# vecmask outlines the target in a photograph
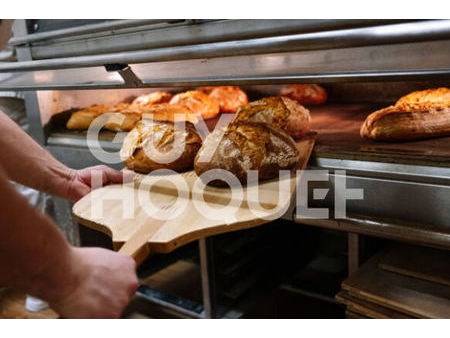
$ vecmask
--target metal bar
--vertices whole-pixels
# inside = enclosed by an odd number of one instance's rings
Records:
[[[385,81],[396,81],[433,80],[446,79],[450,74],[450,68],[448,69],[401,71],[371,72],[352,72],[311,74],[260,76],[224,77],[218,76],[213,79],[211,78],[169,79],[143,80],[139,88],[177,87],[213,85],[246,85],[269,84],[303,83],[318,82],[322,83],[343,82]],[[0,82],[0,90],[8,91],[9,90],[31,91],[40,90],[61,90],[84,89],[98,89],[131,88],[129,84],[98,82],[74,84],[50,84],[28,85],[13,84],[9,85],[7,81]]]
[[[154,24],[177,21],[181,20],[157,19],[134,19],[132,20],[115,20],[108,22],[101,23],[63,29],[47,32],[31,34],[19,37],[12,38],[9,42],[10,45],[19,45],[41,41],[60,38],[101,32],[111,30],[115,30]]]
[[[214,258],[213,255],[213,237],[208,238],[204,238],[199,240],[199,248],[200,260],[201,274],[202,290],[203,298],[204,314],[206,318],[217,318],[217,312],[215,288]]]
[[[170,47],[147,50],[88,56],[83,56],[15,63],[5,63],[0,65],[0,72],[28,71],[39,70],[73,68],[97,66],[113,63],[121,63],[128,64],[163,61],[220,57],[225,56],[259,54],[264,53],[278,53],[292,51],[312,50],[388,44],[446,39],[450,38],[450,20],[431,20],[427,21],[397,24],[363,28],[347,29],[331,31],[309,33],[242,40],[210,43],[187,46]]]
[[[355,233],[348,233],[348,274],[350,275],[357,271],[359,267],[359,251],[360,253],[359,246],[359,234]]]
[[[450,168],[446,167],[438,167],[430,166],[392,163],[355,160],[350,160],[335,158],[328,158],[315,154],[315,157],[310,160],[309,168],[313,169],[346,170],[346,175],[355,175],[373,178],[396,179],[405,181],[447,185],[450,185]]]
[[[450,233],[434,230],[434,227],[425,225],[415,226],[409,226],[406,224],[397,224],[393,222],[384,222],[374,217],[368,217],[362,216],[358,217],[348,217],[344,220],[324,219],[299,219],[294,216],[294,221],[301,224],[349,232],[370,236],[412,243],[420,245],[433,247],[441,249],[450,250]]]
[[[72,39],[68,41],[60,41],[53,43],[31,45],[31,52],[34,59],[45,59],[61,57],[70,57],[80,55],[88,55],[157,48],[170,46],[189,45],[219,41],[238,40],[279,35],[295,34],[320,31],[382,25],[408,22],[404,20],[321,20],[311,19],[289,20],[281,19],[269,20],[236,19],[238,20],[201,20],[201,26],[171,25],[164,26],[158,25],[132,30],[126,30],[105,33],[100,39],[97,35],[86,35],[81,39]]]
[[[140,78],[134,73],[130,66],[127,66],[127,67],[118,71],[118,74],[121,76],[125,83],[125,86],[132,88],[137,88],[142,87],[142,82]]]
[[[28,92],[24,94],[24,99],[27,117],[29,125],[29,133],[33,138],[37,142],[42,145],[45,145],[45,136],[40,113],[39,103],[36,92]],[[25,46],[16,49],[17,55],[17,60],[26,62],[32,59],[29,47]],[[15,35],[20,36],[26,34],[26,25],[24,20],[20,20],[15,22],[13,28]]]
[[[184,299],[173,295],[169,295],[149,287],[145,285],[140,285],[138,291],[136,292],[136,296],[150,302],[162,307],[168,309],[172,310],[173,312],[181,314],[191,318],[204,318],[201,313],[202,307],[201,305],[189,300]]]

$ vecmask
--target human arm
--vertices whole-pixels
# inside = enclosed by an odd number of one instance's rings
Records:
[[[118,318],[137,288],[137,280],[134,261],[130,257],[100,248],[75,248],[70,246],[59,229],[49,218],[32,207],[9,183],[8,178],[0,166],[0,204],[2,208],[0,215],[0,285],[13,287],[49,302],[50,306],[62,316],[68,318]]]
[[[99,166],[78,170],[71,169],[66,166],[54,158],[47,150],[43,148],[2,112],[0,112],[0,162],[9,178],[14,181],[35,189],[75,202],[90,191],[90,187],[92,170],[101,171],[103,184],[114,183],[119,183],[123,181],[123,174],[120,172],[105,166]]]

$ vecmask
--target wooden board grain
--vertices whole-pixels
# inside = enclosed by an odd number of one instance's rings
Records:
[[[379,261],[382,253],[375,256],[368,261],[357,271],[348,278],[342,284],[342,288],[357,297],[414,317],[423,318],[450,318],[450,288],[442,285],[408,277],[382,270],[378,266]]]
[[[157,252],[169,252],[180,246],[197,239],[226,232],[244,229],[267,223],[272,219],[281,217],[286,209],[290,205],[297,181],[300,177],[291,176],[284,179],[287,189],[278,194],[279,179],[263,181],[257,186],[243,186],[244,198],[234,214],[218,210],[232,199],[232,188],[206,188],[204,196],[204,202],[196,198],[190,189],[197,177],[192,171],[178,175],[178,179],[186,179],[189,192],[185,201],[188,205],[176,218],[169,220],[156,229],[152,229],[153,234],[148,240],[151,250]],[[107,186],[94,190],[75,204],[73,208],[74,218],[80,223],[86,226],[103,232],[111,237],[115,248],[119,249],[137,231],[152,222],[152,218],[147,211],[149,200],[139,203],[140,198],[149,198],[156,208],[170,204],[178,197],[175,187],[169,185],[177,180],[176,176],[165,175],[163,180],[157,182],[145,175],[135,174],[133,183]],[[298,171],[305,168],[315,142],[315,135],[311,134],[306,138],[296,143],[301,156],[297,166]],[[261,199],[262,208],[256,216],[249,206],[256,199],[251,196],[251,192],[257,192]],[[215,219],[211,219],[204,211],[207,206],[213,211]],[[138,190],[141,185],[144,189]],[[200,207],[195,207],[198,202]]]
[[[346,305],[348,310],[362,314],[369,318],[378,319],[406,319],[417,318],[408,315],[404,313],[400,312],[384,307],[372,302],[359,298],[355,295],[348,293],[347,291],[341,290],[334,298],[341,303]]]
[[[380,258],[379,267],[385,270],[400,274],[433,282],[442,284],[450,287],[450,251],[441,250],[423,247],[408,245],[395,245],[387,250],[384,255]]]

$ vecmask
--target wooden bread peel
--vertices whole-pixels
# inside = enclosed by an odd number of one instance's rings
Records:
[[[124,216],[124,204],[122,200],[125,196],[134,197],[134,202],[139,199],[137,186],[148,181],[148,176],[134,173],[134,183],[121,185],[111,185],[94,190],[76,203],[73,207],[73,214],[76,221],[85,226],[102,232],[111,237],[115,249],[132,257],[140,264],[149,255],[150,251],[156,252],[167,253],[182,245],[198,239],[227,232],[250,228],[269,222],[273,218],[281,217],[280,211],[285,210],[290,204],[299,177],[292,176],[287,178],[289,180],[290,192],[283,195],[278,206],[278,179],[263,181],[256,185],[243,186],[244,198],[240,207],[233,217],[224,213],[222,219],[210,219],[198,211],[194,204],[198,203],[206,208],[222,207],[228,203],[232,197],[232,192],[230,188],[223,188],[207,187],[203,196],[205,201],[196,200],[191,191],[188,192],[187,208],[178,216],[169,220],[158,220],[147,214],[137,202],[125,207],[132,211],[133,217],[129,218]],[[150,197],[154,204],[167,211],[173,211],[171,205],[177,197],[178,191],[167,182],[173,178],[167,175],[165,184],[163,180],[153,182]],[[301,170],[305,169],[316,139],[314,133],[296,143],[300,156],[296,169]],[[248,208],[254,201],[256,188],[259,188],[259,199],[263,208],[257,216]],[[192,189],[193,182],[197,179],[196,174],[192,171],[178,175],[186,180],[188,188]],[[102,218],[96,218],[92,216],[92,210],[98,210],[104,208]]]

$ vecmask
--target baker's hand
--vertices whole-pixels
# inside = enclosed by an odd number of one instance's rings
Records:
[[[102,181],[102,186],[109,184],[116,183],[120,183],[130,181],[131,178],[127,175],[125,175],[120,171],[111,168],[104,165],[100,165],[78,170],[74,170],[71,172],[69,184],[67,191],[67,199],[73,202],[76,202],[91,191],[91,187],[92,177],[95,175],[99,175],[98,181]]]
[[[51,308],[57,312],[64,318],[119,318],[121,314],[129,302],[130,298],[134,295],[138,286],[138,280],[136,274],[136,265],[133,259],[125,255],[101,248],[73,248],[73,270],[75,277],[67,281],[61,281],[61,283],[67,282],[68,285],[63,285],[66,289],[60,298],[50,302]]]

